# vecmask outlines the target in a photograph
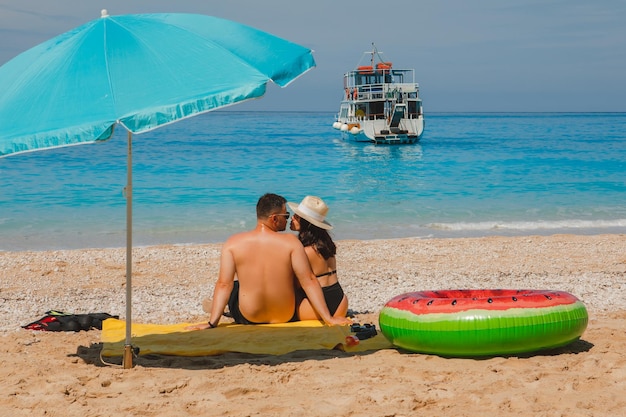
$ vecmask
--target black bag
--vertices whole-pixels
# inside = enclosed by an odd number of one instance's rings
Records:
[[[38,320],[21,327],[30,330],[53,331],[73,331],[78,332],[82,330],[86,331],[94,328],[102,330],[102,322],[109,318],[119,318],[119,316],[113,316],[107,313],[73,314],[52,310],[46,312],[44,317]]]

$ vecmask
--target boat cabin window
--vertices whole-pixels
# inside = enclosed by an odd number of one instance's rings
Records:
[[[400,83],[404,83],[404,74],[400,71],[383,71],[381,72],[378,71],[369,73],[356,72],[354,75],[354,79],[355,85],[379,84],[386,83],[394,83],[392,82]]]
[[[408,111],[410,115],[414,116],[418,116],[422,114],[422,110],[421,101],[408,101]]]
[[[356,85],[363,85],[379,83],[382,82],[377,80],[381,77],[374,74],[358,74],[356,77]]]
[[[384,117],[384,102],[382,101],[378,101],[376,102],[370,102],[369,105],[369,114],[371,119],[375,119]]]

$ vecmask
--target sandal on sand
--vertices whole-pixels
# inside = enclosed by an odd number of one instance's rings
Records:
[[[356,323],[350,326],[351,333],[355,333],[355,336],[360,340],[364,340],[368,339],[377,335],[377,333],[375,325],[367,323],[363,325]]]
[[[38,320],[21,327],[30,330],[53,331],[73,331],[77,332],[83,330],[87,331],[93,328],[101,330],[103,321],[109,318],[119,318],[119,316],[113,316],[107,313],[99,313],[77,314],[66,313],[54,310],[45,312],[45,316]]]

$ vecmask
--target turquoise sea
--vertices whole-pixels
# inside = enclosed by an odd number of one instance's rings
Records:
[[[379,146],[343,142],[338,131],[333,129],[334,113],[293,113],[218,111],[185,120],[133,137],[134,179],[134,245],[223,242],[230,234],[252,228],[255,223],[255,204],[261,193],[276,192],[296,202],[309,193],[323,197],[330,207],[328,220],[335,225],[334,239],[369,239],[407,237],[459,237],[497,235],[626,233],[626,113],[426,113],[426,131],[419,145]],[[0,250],[35,250],[98,247],[125,247],[126,133],[121,127],[108,142],[10,156],[0,159]]]

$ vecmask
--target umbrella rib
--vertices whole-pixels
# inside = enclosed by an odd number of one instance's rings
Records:
[[[106,68],[107,84],[113,107],[113,114],[118,115],[117,102],[117,98],[114,92],[112,78],[110,70],[108,49],[107,38],[107,22],[109,22],[109,19],[105,19],[103,27],[103,55],[105,67]],[[116,119],[116,124],[119,124],[119,119]],[[124,127],[128,130],[126,126]]]

